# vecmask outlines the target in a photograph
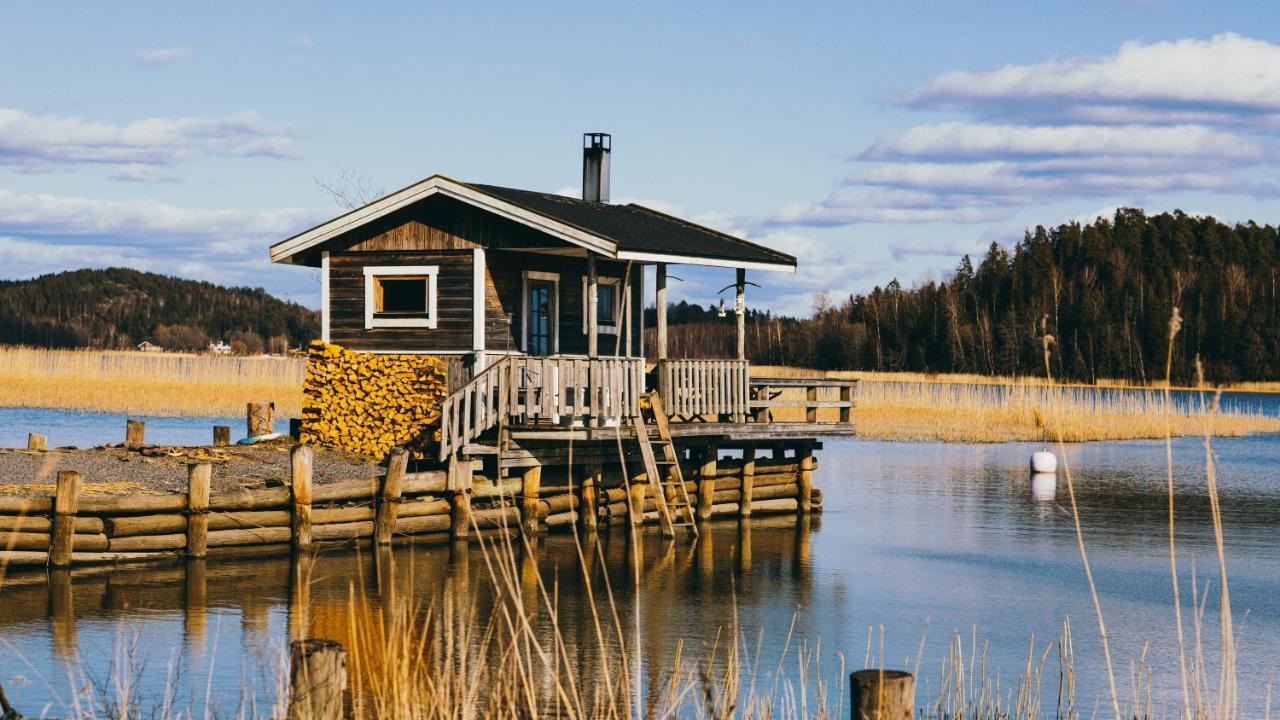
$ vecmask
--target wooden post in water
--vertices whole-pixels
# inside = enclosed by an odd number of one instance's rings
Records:
[[[454,453],[450,456],[448,467],[449,484],[452,489],[451,504],[451,536],[454,541],[465,541],[470,537],[472,487],[473,483],[471,462]]]
[[[742,480],[740,492],[739,508],[741,517],[748,518],[752,515],[752,500],[754,480],[756,467],[755,446],[749,445],[743,448]]]
[[[850,694],[851,720],[911,720],[914,712],[915,680],[909,672],[893,670],[868,669],[854,672],[850,674]]]
[[[129,449],[135,449],[143,447],[145,443],[145,422],[140,420],[126,419],[125,447]]]
[[[798,460],[797,499],[799,512],[808,513],[811,509],[811,497],[813,485],[812,478],[815,463],[812,445],[806,442],[797,454]]]
[[[207,561],[202,557],[188,559],[185,565],[184,588],[184,633],[187,644],[192,648],[204,649],[207,636],[208,615],[207,610]]]
[[[187,523],[186,554],[189,558],[205,558],[207,548],[208,516],[212,467],[210,463],[188,464]]]
[[[302,552],[291,555],[289,594],[288,625],[289,638],[296,641],[307,639],[310,632],[310,587],[314,569],[315,555],[310,552]]]
[[[43,451],[47,449],[47,438],[45,435],[37,433],[28,433],[27,449],[31,451]]]
[[[718,450],[716,444],[710,444],[703,448],[703,457],[698,479],[697,518],[701,520],[710,519],[714,502],[715,486],[717,470],[717,456]]]
[[[291,692],[288,715],[289,720],[340,720],[343,716],[343,695],[347,685],[346,652],[340,642],[323,639],[298,640],[291,644],[291,661],[290,676]]]
[[[223,425],[215,425],[213,428],[213,445],[221,447],[230,445],[230,427]]]
[[[73,471],[58,471],[55,492],[53,526],[49,554],[49,564],[55,568],[65,568],[71,566],[73,549],[76,519],[80,494],[83,487],[84,478],[80,473]]]
[[[310,547],[312,542],[311,506],[312,498],[313,454],[312,446],[298,445],[291,450],[291,494],[292,500],[291,541],[295,550],[304,550]]]
[[[637,527],[643,524],[645,502],[647,494],[648,480],[647,473],[640,473],[631,479],[630,490],[630,500],[628,508],[631,523]]]
[[[540,505],[541,465],[535,465],[525,470],[522,477],[521,524],[521,532],[528,537],[533,537],[541,531],[541,525],[539,517]]]
[[[408,460],[408,451],[400,446],[391,450],[388,457],[386,471],[378,501],[374,536],[376,545],[390,545],[398,514],[403,482]]]
[[[598,526],[598,496],[600,487],[601,471],[600,463],[596,462],[589,465],[580,485],[579,519],[580,527],[585,530],[592,531],[596,530]]]
[[[247,437],[253,437],[269,434],[274,431],[274,403],[247,403],[246,413]]]
[[[78,651],[77,626],[74,605],[74,593],[72,571],[63,567],[49,570],[49,599],[48,606],[52,646],[55,656],[60,659],[78,662],[82,660]]]

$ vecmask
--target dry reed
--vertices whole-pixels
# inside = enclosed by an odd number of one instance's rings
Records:
[[[278,414],[296,416],[300,413],[305,360],[264,356],[243,358],[239,357],[119,351],[53,350],[19,347],[0,347],[0,406],[57,408],[159,415],[221,416],[243,413],[247,402],[275,402]]]

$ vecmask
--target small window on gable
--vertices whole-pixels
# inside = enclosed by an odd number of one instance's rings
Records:
[[[597,330],[601,333],[617,333],[621,309],[621,278],[613,278],[597,277]],[[583,295],[584,301],[582,331],[585,334],[589,332],[587,316],[588,310],[586,302],[589,283],[587,278],[583,276]]]
[[[438,266],[368,266],[364,268],[365,286],[365,327],[369,329],[381,327],[416,327],[433,328],[437,326],[436,303]]]

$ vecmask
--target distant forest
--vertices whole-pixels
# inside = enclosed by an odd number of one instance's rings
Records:
[[[298,304],[277,299],[262,289],[232,288],[122,268],[100,270],[76,270],[41,276],[30,280],[0,281],[0,343],[62,348],[131,348],[145,340],[172,350],[204,350],[212,340],[227,342],[239,353],[282,352],[319,336],[318,314]]]
[[[897,279],[868,293],[841,299],[817,297],[812,318],[795,319],[752,310],[748,316],[748,356],[753,362],[827,369],[970,373],[1019,376],[1044,375],[1041,336],[1053,335],[1052,369],[1059,378],[1081,381],[1114,378],[1146,383],[1163,379],[1172,309],[1179,307],[1182,325],[1174,346],[1173,370],[1176,382],[1194,381],[1197,355],[1210,382],[1280,379],[1280,230],[1251,223],[1228,226],[1215,219],[1176,212],[1150,216],[1136,209],[1120,209],[1113,218],[1032,230],[1011,250],[994,243],[976,263],[966,255],[946,281],[926,281],[905,289]],[[673,356],[732,356],[734,326],[731,313],[723,319],[713,310],[683,303],[670,308],[670,349]],[[652,329],[655,310],[649,308],[645,326]]]

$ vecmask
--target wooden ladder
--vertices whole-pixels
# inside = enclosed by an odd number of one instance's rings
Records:
[[[698,534],[694,513],[676,451],[671,438],[667,417],[658,392],[651,392],[646,395],[647,403],[641,403],[640,421],[632,420],[647,476],[652,487],[663,533],[666,537],[674,537],[676,526],[684,526],[695,539]],[[656,458],[654,450],[655,445],[662,448],[662,459]],[[656,431],[656,437],[650,431]]]

